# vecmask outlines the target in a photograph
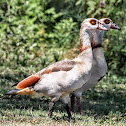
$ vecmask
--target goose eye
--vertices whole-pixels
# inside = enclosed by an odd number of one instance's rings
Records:
[[[109,21],[108,19],[104,21],[105,24],[109,24],[110,23],[110,19]]]
[[[93,25],[96,25],[96,20],[92,20],[89,22]]]

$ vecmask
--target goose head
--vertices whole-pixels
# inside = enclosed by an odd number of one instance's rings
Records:
[[[97,29],[93,31],[92,32],[92,43],[91,41],[92,45],[92,48],[94,45],[94,48],[97,44],[101,44],[102,43],[102,39],[104,32],[104,30],[101,30]],[[104,25],[102,26],[104,26],[108,29],[106,30],[115,29],[121,30],[121,28],[114,23],[113,22],[111,19],[107,18],[103,18],[98,21],[100,22],[99,25],[100,23]]]
[[[81,28],[89,31],[92,30],[97,30],[95,29],[102,30],[106,30],[104,31],[109,30],[104,26],[105,24],[101,22],[98,22],[100,21],[94,18],[88,18],[84,20],[81,25]]]
[[[102,23],[103,23],[105,27],[109,30],[112,29],[116,29],[121,30],[121,28],[114,23],[113,22],[111,19],[107,18],[103,18],[98,21]]]

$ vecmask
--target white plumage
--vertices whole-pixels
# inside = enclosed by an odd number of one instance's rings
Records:
[[[81,115],[82,113],[82,109],[80,101],[80,97],[81,97],[83,92],[95,86],[105,75],[107,71],[107,65],[104,55],[103,49],[101,45],[102,43],[102,39],[104,32],[103,30],[93,30],[92,33],[92,43],[91,41],[93,52],[93,63],[91,76],[87,83],[82,86],[81,88],[76,90],[71,97],[71,109],[74,113],[74,97],[75,95],[78,101],[77,104],[78,102],[78,108]],[[103,25],[104,22],[104,26],[109,30],[110,28],[115,29],[119,29],[120,31],[120,27],[117,26],[112,22],[113,21],[107,18],[104,18],[99,20]]]

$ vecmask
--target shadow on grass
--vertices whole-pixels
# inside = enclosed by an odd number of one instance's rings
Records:
[[[105,114],[105,116],[109,116],[110,113],[114,113],[113,114],[118,112],[122,114],[122,116],[125,115],[126,111],[126,94],[125,89],[121,88],[118,88],[118,85],[111,87],[108,86],[111,84],[107,85],[107,88],[103,89],[102,86],[98,89],[99,88],[93,88],[93,89],[88,91],[83,94],[83,97],[81,101],[84,114],[84,115],[91,116],[95,118],[102,118]],[[19,77],[21,75],[23,76],[19,79],[24,78],[24,72],[21,74],[21,71],[19,76],[19,74],[17,75],[12,73],[13,74],[10,74],[0,75],[1,81],[0,79],[0,83],[2,83],[0,91],[0,106],[1,110],[0,111],[1,115],[3,115],[2,111],[7,109],[12,110],[18,109],[23,110],[21,109],[38,110],[43,109],[44,111],[48,111],[49,100],[51,100],[49,98],[45,97],[38,98],[29,96],[18,96],[10,97],[2,95],[9,91],[11,87],[7,86],[9,85],[8,82],[11,83],[16,83]],[[66,113],[63,103],[61,101],[57,101],[54,107],[54,112],[64,112]],[[51,119],[56,120],[65,120],[67,116],[67,113],[61,117],[61,115],[56,115]],[[78,114],[77,106],[75,104],[75,113]],[[75,119],[75,118],[79,120],[84,119],[79,117],[76,118],[77,117],[73,118],[73,122]]]
[[[104,91],[97,92],[96,88],[91,91],[87,91],[84,95],[85,99],[80,101],[82,101],[82,106],[84,113],[84,115],[92,116],[95,118],[102,118],[104,115],[107,116],[110,114],[111,111],[113,113],[120,112],[123,116],[125,113],[126,97],[125,96],[126,94],[122,91],[115,91],[115,92],[111,89]],[[10,109],[8,110],[21,109],[29,109],[38,110],[43,109],[44,111],[48,111],[49,98],[45,97],[38,98],[29,96],[17,96],[11,97],[5,96],[1,96],[0,101],[1,99],[0,108],[3,110]],[[63,104],[61,101],[57,101],[54,108],[54,112],[66,112]],[[66,120],[67,114],[66,114],[61,117],[61,116],[56,115],[51,119],[59,121],[60,120]],[[77,108],[76,104],[75,107],[75,113],[79,114]],[[5,90],[1,90],[5,93],[7,91]],[[75,119],[76,118],[73,118],[73,122]],[[82,119],[81,117],[80,119]]]

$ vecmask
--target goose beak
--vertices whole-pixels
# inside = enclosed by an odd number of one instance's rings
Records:
[[[104,25],[103,23],[99,22],[98,21],[98,25],[97,29],[100,30],[108,31],[108,30]]]
[[[111,25],[111,29],[116,29],[121,30],[121,28],[115,24],[113,22]]]

